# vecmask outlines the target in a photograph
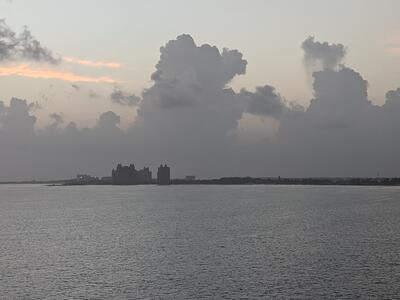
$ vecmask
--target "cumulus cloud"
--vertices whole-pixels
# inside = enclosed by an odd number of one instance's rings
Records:
[[[54,133],[52,134],[59,133],[57,134],[62,133],[62,130],[61,126],[65,121],[64,122],[64,117],[62,113],[53,113],[49,114],[49,119],[50,117],[51,123],[46,127],[45,131],[48,133]]]
[[[368,83],[359,73],[341,63],[333,68],[327,68],[313,73],[313,83],[314,97],[306,111],[294,119],[283,118],[281,122],[278,136],[280,157],[285,159],[286,169],[300,176],[307,174],[311,176],[374,176],[378,171],[389,176],[396,176],[399,165],[396,161],[394,152],[399,150],[400,142],[395,136],[394,132],[399,123],[393,111],[400,112],[400,105],[389,110],[390,100],[396,98],[396,92],[388,92],[386,105],[380,106],[375,105],[368,99]],[[318,43],[328,45],[328,43]]]
[[[231,81],[234,76],[244,74],[246,70],[247,61],[243,60],[243,56],[239,51],[235,50],[223,49],[222,54],[217,47],[206,44],[197,46],[191,36],[185,34],[180,36],[175,40],[170,41],[160,50],[161,54],[160,60],[156,66],[156,72],[152,74],[152,78],[155,82],[159,82],[170,79],[182,79],[186,76],[190,77],[192,81],[198,85],[206,85],[212,87],[222,87]]]
[[[0,20],[0,62],[4,61],[23,60],[27,60],[39,62],[44,62],[52,64],[60,63],[60,59],[53,55],[52,51],[45,47],[35,38],[33,36],[26,26],[20,34],[18,34],[11,29],[6,23],[5,20]]]
[[[189,35],[182,35],[162,47],[159,61],[153,74],[151,86],[142,93],[142,99],[138,105],[138,116],[131,128],[124,130],[120,128],[121,117],[111,111],[101,114],[93,127],[80,128],[77,124],[64,122],[63,114],[51,116],[56,128],[50,126],[42,130],[35,130],[36,117],[27,101],[14,98],[8,103],[0,102],[0,179],[62,178],[83,172],[107,176],[112,167],[119,162],[154,167],[165,162],[171,164],[174,177],[195,173],[201,177],[240,175],[265,176],[373,176],[378,172],[388,176],[398,176],[400,144],[398,136],[400,105],[400,89],[395,88],[386,94],[386,103],[382,106],[375,105],[368,99],[368,83],[358,72],[343,64],[344,52],[336,50],[331,53],[332,44],[311,41],[329,53],[329,60],[319,52],[312,57],[326,65],[313,73],[313,98],[306,109],[285,99],[275,88],[267,84],[250,91],[244,89],[237,93],[229,87],[229,83],[237,76],[245,73],[247,62],[238,50],[219,49],[207,44],[198,46]],[[258,132],[255,139],[237,139],[237,133],[239,129],[251,136],[251,123],[260,120],[258,130],[266,125],[265,131],[276,135],[271,139]],[[249,126],[238,129],[238,123],[244,119]],[[336,45],[334,49],[345,49]]]
[[[294,113],[303,111],[304,109],[301,105],[293,103],[288,102],[276,91],[274,87],[267,85],[260,87],[256,87],[256,92],[250,92],[245,89],[241,89],[240,95],[246,103],[247,107],[246,112],[252,114],[260,116],[273,117],[279,119],[282,115]]]
[[[111,101],[116,104],[124,106],[134,106],[138,105],[141,100],[140,97],[139,97],[134,94],[130,94],[126,92],[121,90],[120,88],[115,86],[110,96]]]
[[[356,120],[357,116],[362,113],[372,105],[368,98],[368,84],[358,72],[346,67],[343,67],[338,70],[326,70],[313,73],[314,81],[313,85],[315,98],[311,102],[310,106],[308,109],[308,114],[312,115],[315,121],[322,125],[329,125],[341,127],[349,124]]]
[[[37,101],[33,102],[28,105],[28,107],[30,111],[34,111],[41,110],[43,108],[41,104]]]
[[[53,120],[53,122],[57,124],[61,124],[64,123],[64,119],[62,115],[57,113],[53,113],[48,116]]]
[[[399,88],[395,90],[391,90],[387,92],[386,97],[386,104],[394,103],[399,102],[400,102],[400,88]]]
[[[302,44],[302,48],[304,52],[304,62],[307,68],[312,69],[316,68],[324,70],[333,69],[337,68],[343,61],[345,57],[346,53],[346,48],[341,44],[330,44],[327,42],[322,42],[315,41],[315,37],[309,36]]]
[[[92,172],[107,175],[110,168],[119,160],[128,161],[132,158],[132,144],[128,140],[128,135],[123,133],[118,126],[120,121],[119,116],[112,112],[106,112],[100,115],[97,123],[92,127],[80,128],[73,122],[67,123],[64,128],[65,120],[62,113],[54,113],[49,116],[53,123],[40,130],[35,130],[36,117],[32,113],[29,107],[30,103],[25,100],[14,98],[8,104],[0,101],[0,180],[26,179],[63,178],[72,176],[76,173],[87,172]]]
[[[234,136],[238,123],[244,111],[244,105],[239,97],[228,85],[234,77],[245,73],[247,62],[239,51],[224,49],[220,51],[217,47],[206,44],[198,46],[190,35],[182,35],[170,41],[161,49],[160,59],[152,76],[153,85],[143,93],[143,99],[139,107],[137,120],[133,129],[138,146],[138,154],[146,152],[142,146],[149,150],[158,162],[162,157],[170,162],[184,161],[188,168],[196,161],[204,161],[208,159],[215,162],[220,159],[223,154],[220,150],[229,148],[234,141]]]
[[[8,106],[1,102],[0,103],[0,125],[1,131],[0,136],[2,134],[13,139],[22,139],[28,135],[34,135],[34,125],[36,121],[36,117],[30,114],[31,107],[31,103],[29,103],[25,100],[16,98],[12,98]]]
[[[102,128],[114,128],[116,129],[120,123],[120,118],[118,115],[111,111],[109,111],[100,115],[98,122],[98,126]]]

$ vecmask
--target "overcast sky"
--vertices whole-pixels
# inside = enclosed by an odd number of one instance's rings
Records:
[[[0,179],[63,178],[83,171],[106,175],[110,167],[117,162],[137,161],[139,166],[157,164],[165,161],[174,164],[177,177],[188,173],[203,176],[246,175],[269,176],[277,175],[298,176],[369,176],[381,172],[395,177],[398,166],[392,160],[400,143],[395,126],[398,122],[395,112],[400,96],[400,27],[398,17],[400,2],[395,0],[373,1],[366,0],[338,1],[289,0],[211,1],[156,0],[136,1],[102,1],[0,0],[0,101]]]

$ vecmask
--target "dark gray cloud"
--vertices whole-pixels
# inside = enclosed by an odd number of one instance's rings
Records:
[[[0,180],[21,179],[62,178],[69,177],[76,173],[87,172],[107,175],[110,168],[119,161],[128,161],[132,159],[132,143],[128,140],[129,136],[118,127],[120,120],[119,116],[112,112],[107,112],[99,116],[98,121],[94,127],[80,128],[73,122],[69,123],[64,127],[64,118],[62,113],[54,113],[49,116],[53,120],[50,125],[40,130],[35,130],[36,119],[29,108],[31,104],[24,100],[13,98],[8,105],[0,101]]]
[[[246,70],[247,62],[239,51],[235,50],[224,49],[221,53],[217,47],[206,44],[197,47],[191,35],[182,35],[169,42],[160,50],[161,53],[160,60],[156,66],[156,70],[151,77],[155,84],[145,94],[152,97],[159,107],[170,108],[195,105],[199,100],[199,95],[203,95],[208,90],[216,91],[224,89],[226,84],[228,84],[235,76],[244,74]]]
[[[120,124],[120,118],[118,115],[111,111],[109,111],[100,115],[98,122],[98,126],[101,128],[113,128],[117,129],[119,124]]]
[[[0,121],[2,120],[4,116],[7,112],[7,108],[4,103],[5,102],[0,101]],[[1,124],[0,129],[2,126],[2,124],[0,123]]]
[[[395,158],[396,152],[400,150],[400,141],[396,136],[395,132],[400,124],[395,115],[400,112],[400,105],[388,109],[392,102],[391,100],[396,100],[396,91],[388,92],[385,105],[381,106],[374,105],[368,98],[368,83],[357,71],[342,65],[338,65],[333,68],[327,68],[313,73],[313,82],[314,98],[305,112],[294,119],[282,119],[278,136],[280,157],[284,159],[286,170],[298,176],[374,176],[379,172],[387,176],[397,176],[400,165]]]
[[[267,85],[260,87],[256,87],[256,92],[250,92],[244,89],[241,90],[240,95],[243,99],[243,101],[247,104],[247,108],[246,112],[254,115],[272,117],[279,119],[283,115],[291,114],[296,112],[300,112],[304,110],[303,106],[293,103],[289,103],[276,91],[274,87]]]
[[[34,135],[34,125],[36,121],[36,117],[30,114],[31,108],[31,104],[24,100],[16,98],[12,98],[10,101],[9,106],[7,106],[2,102],[0,102],[0,123],[1,133],[8,137],[12,139],[23,139],[24,137]]]
[[[338,67],[343,61],[345,57],[346,53],[346,48],[341,44],[330,44],[326,42],[322,42],[315,41],[315,38],[311,36],[306,39],[302,44],[302,48],[304,52],[304,62],[307,67],[312,69],[315,68],[324,70],[329,69],[334,69]]]
[[[131,94],[121,90],[119,87],[114,87],[114,89],[111,94],[110,97],[111,101],[116,104],[124,106],[134,106],[138,105],[141,100],[142,99],[134,94]]]
[[[53,123],[60,124],[64,123],[64,119],[62,115],[63,114],[53,113],[48,116],[55,122]]]
[[[189,172],[195,161],[199,162],[208,160],[216,163],[221,160],[224,155],[229,157],[230,153],[223,153],[221,149],[229,149],[234,142],[237,125],[243,114],[245,105],[234,91],[227,86],[235,76],[245,73],[247,63],[239,51],[225,49],[221,51],[216,47],[206,44],[198,46],[190,35],[182,35],[169,42],[161,49],[160,59],[156,66],[156,72],[152,75],[153,85],[143,93],[143,99],[139,107],[137,121],[132,131],[135,135],[139,156],[145,153],[154,157],[154,161],[166,160],[175,163],[180,161],[185,165]],[[204,169],[205,165],[198,167]]]
[[[61,125],[65,122],[64,117],[62,113],[51,113],[49,116],[52,122],[46,127],[45,132],[50,133],[54,133],[52,134],[58,133],[58,134],[62,133],[63,129],[62,127],[61,129]]]
[[[391,105],[389,104],[395,103],[399,103],[400,101],[400,88],[398,88],[398,89],[387,92],[386,97],[386,104]]]
[[[8,105],[0,101],[0,180],[13,179],[52,178],[69,177],[82,172],[106,176],[115,164],[133,162],[139,165],[148,165],[153,168],[164,162],[172,164],[174,177],[193,173],[201,177],[235,175],[273,176],[374,176],[379,171],[382,175],[397,176],[400,169],[398,129],[400,125],[400,89],[394,89],[386,94],[386,103],[382,106],[375,105],[368,99],[368,83],[359,73],[342,63],[344,55],[339,55],[324,67],[312,74],[314,96],[307,109],[285,99],[270,85],[259,86],[253,91],[242,90],[238,94],[229,87],[229,83],[237,76],[245,73],[247,63],[238,50],[221,50],[209,45],[197,45],[190,36],[184,35],[167,43],[161,50],[161,56],[154,73],[152,85],[142,93],[142,99],[138,105],[138,116],[131,128],[124,130],[120,127],[120,116],[110,111],[101,114],[93,127],[81,128],[74,123],[62,123],[60,118],[53,116],[56,126],[49,126],[42,130],[35,130],[35,116],[28,101],[13,98]],[[252,118],[256,116],[275,118],[274,122],[278,123],[276,136],[272,138],[242,140],[237,138],[238,123],[245,113]],[[313,41],[317,45],[332,45]]]
[[[60,59],[53,55],[53,53],[47,48],[42,46],[38,40],[32,36],[31,32],[25,27],[22,32],[18,34],[11,29],[6,23],[5,20],[0,20],[0,64],[2,61],[23,60],[28,60],[53,64],[60,62]]]
[[[101,95],[91,89],[88,89],[84,86],[75,84],[71,84],[71,88],[77,93],[83,93],[88,97],[91,99],[97,99],[101,97]],[[71,91],[65,91],[65,92],[68,96],[72,96],[72,95]],[[130,95],[126,95],[124,94],[121,96],[125,96],[127,97]]]
[[[30,111],[34,111],[41,110],[43,108],[41,104],[37,101],[33,102],[28,105]]]
[[[358,115],[363,113],[373,105],[368,99],[368,84],[358,72],[346,67],[341,67],[338,71],[330,70],[318,71],[313,74],[314,80],[313,84],[315,97],[311,102],[310,106],[307,111],[319,125],[328,125],[341,127],[349,124],[355,121]]]

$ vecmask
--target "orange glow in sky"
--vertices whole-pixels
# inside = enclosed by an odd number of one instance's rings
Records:
[[[71,72],[65,71],[58,71],[46,69],[38,68],[33,68],[25,63],[24,65],[8,66],[4,67],[0,67],[0,76],[17,76],[33,78],[51,79],[55,79],[70,82],[77,82],[100,83],[114,83],[118,81],[109,77],[96,77],[86,76],[75,74]]]

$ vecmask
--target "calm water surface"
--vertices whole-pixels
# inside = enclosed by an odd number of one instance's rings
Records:
[[[0,299],[73,299],[80,298],[113,299],[236,299],[241,298],[258,299],[294,298],[303,299],[340,298],[352,299],[357,298],[387,299],[400,298],[400,188],[390,187],[240,186],[210,186],[60,187],[17,185],[2,185],[0,189]]]

